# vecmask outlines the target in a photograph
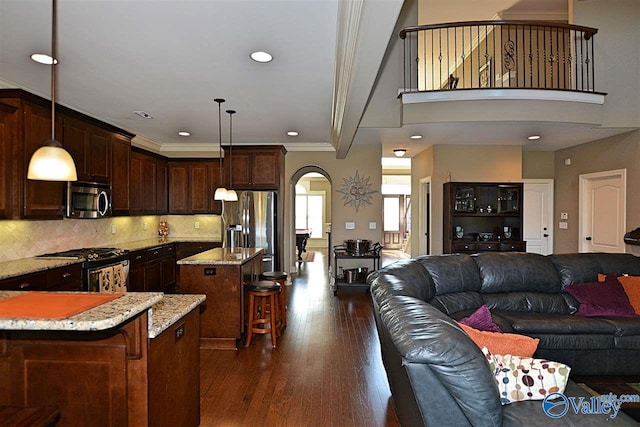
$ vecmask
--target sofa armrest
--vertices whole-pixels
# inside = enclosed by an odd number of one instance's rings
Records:
[[[444,387],[466,418],[475,425],[500,425],[502,420],[502,409],[499,399],[498,389],[485,357],[471,339],[458,327],[456,322],[429,304],[416,298],[407,296],[392,296],[378,292],[372,294],[380,320],[408,370],[415,391],[420,391],[419,380],[412,372],[420,372],[414,368],[416,364],[425,364]],[[431,411],[440,411],[444,408],[430,408]]]

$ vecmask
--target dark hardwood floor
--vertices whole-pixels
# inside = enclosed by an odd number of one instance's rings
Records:
[[[329,288],[325,255],[319,252],[313,262],[301,263],[300,274],[288,289],[288,325],[275,350],[271,348],[269,335],[254,336],[251,347],[233,351],[201,350],[201,426],[399,426],[381,359],[377,334],[368,294],[361,291],[344,291],[335,296]]]

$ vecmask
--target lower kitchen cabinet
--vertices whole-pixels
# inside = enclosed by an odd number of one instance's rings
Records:
[[[79,291],[83,290],[82,275],[82,265],[78,263],[43,271],[19,276],[0,281],[0,290],[33,291]]]
[[[174,324],[152,339],[149,331],[147,310],[110,329],[98,331],[4,331],[0,336],[0,406],[58,406],[61,415],[59,425],[96,426],[173,426],[196,427],[200,424],[199,375],[199,310],[197,307],[182,315]]]
[[[176,283],[176,267],[175,244],[171,243],[164,245],[139,251],[135,251],[130,254],[130,267],[128,289],[130,291],[158,291],[168,293],[174,292]]]

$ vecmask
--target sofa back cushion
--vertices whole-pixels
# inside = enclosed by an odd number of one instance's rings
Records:
[[[587,253],[582,253],[578,254],[567,254],[551,255],[548,257],[557,270],[563,288],[571,284],[578,283],[583,283],[596,282],[598,273],[619,275],[626,274],[636,276],[640,276],[640,258],[630,254]]]
[[[485,294],[481,295],[484,302],[491,310],[500,310],[524,312],[550,313],[563,314],[572,314],[577,311],[577,306],[570,304],[565,295],[561,293],[555,294],[536,292],[503,292],[505,293]]]
[[[495,293],[528,291],[546,293],[561,293],[561,283],[556,269],[553,264],[546,256],[530,253],[508,252],[497,252],[495,253],[480,253],[472,257],[478,267],[481,280],[481,287],[480,291],[482,294]]]
[[[380,270],[376,270],[368,275],[367,280],[371,287],[379,287],[391,295],[405,295],[420,299],[424,301],[429,301],[435,294],[434,284],[429,275],[422,265],[413,259],[409,259],[396,262]]]
[[[439,295],[453,293],[469,291],[479,291],[481,287],[481,283],[478,269],[470,256],[466,254],[452,254],[448,255],[422,256],[415,259],[426,269],[432,279],[435,287],[435,295]]]

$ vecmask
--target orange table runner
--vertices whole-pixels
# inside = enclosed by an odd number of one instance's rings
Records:
[[[91,294],[31,291],[17,296],[0,300],[0,317],[11,318],[40,319],[64,319],[118,298],[122,296],[122,293],[108,294],[101,294],[99,293]]]

